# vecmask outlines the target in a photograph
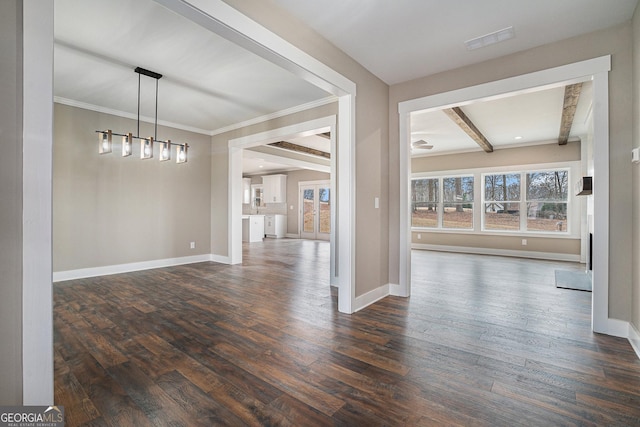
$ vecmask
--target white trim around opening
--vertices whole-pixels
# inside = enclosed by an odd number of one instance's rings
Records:
[[[400,155],[400,207],[399,262],[400,267],[399,284],[391,287],[392,295],[409,296],[411,292],[411,243],[410,198],[411,160],[409,147],[410,123],[411,113],[416,111],[435,110],[462,105],[481,100],[495,99],[512,95],[516,92],[523,93],[589,80],[593,80],[594,130],[594,172],[598,177],[594,184],[594,245],[592,309],[592,329],[596,332],[617,335],[620,329],[613,320],[608,318],[609,229],[609,119],[608,74],[611,68],[611,56],[604,56],[588,60],[514,77],[434,95],[400,102],[398,106],[399,117]]]
[[[335,234],[336,248],[336,259],[340,259],[340,265],[336,265],[336,277],[338,281],[338,311],[345,313],[353,313],[355,300],[355,108],[356,84],[344,76],[232,7],[222,0],[153,0],[180,15],[289,71],[331,94],[338,97],[338,115],[337,140],[340,141],[334,154],[339,161],[332,172],[337,182],[337,218]],[[238,256],[230,251],[228,256],[233,259]],[[231,156],[235,158],[238,153],[234,152]]]

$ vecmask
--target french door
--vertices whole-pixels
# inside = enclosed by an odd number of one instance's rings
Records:
[[[301,182],[299,186],[300,200],[299,204],[300,208],[300,222],[301,238],[305,239],[322,240],[330,240],[331,214],[331,206],[330,181],[319,183],[305,183]]]

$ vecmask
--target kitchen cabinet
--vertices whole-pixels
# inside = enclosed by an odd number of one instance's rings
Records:
[[[250,204],[251,202],[251,178],[243,178],[243,182],[242,203],[244,204]]]
[[[265,215],[244,215],[242,218],[242,240],[245,242],[262,242],[265,234]]]
[[[265,216],[265,220],[264,232],[267,237],[281,238],[285,238],[286,230],[287,216],[279,214],[269,214]]]
[[[286,198],[287,188],[286,184],[287,180],[287,175],[268,175],[262,177],[264,193],[264,199],[265,203],[286,203]]]

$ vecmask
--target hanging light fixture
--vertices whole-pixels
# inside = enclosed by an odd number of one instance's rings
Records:
[[[122,156],[126,157],[131,155],[133,150],[133,139],[139,139],[141,144],[140,153],[140,159],[147,159],[153,158],[153,150],[154,140],[160,147],[159,161],[170,161],[171,153],[171,147],[176,145],[176,163],[186,163],[187,157],[188,143],[174,143],[169,140],[163,141],[157,139],[158,96],[158,82],[162,75],[136,66],[135,71],[138,75],[138,103],[137,126],[137,135],[134,136],[131,132],[123,134],[113,132],[109,129],[105,131],[101,130],[97,130],[99,142],[98,151],[100,155],[113,152],[112,139],[112,135],[122,136]],[[156,79],[155,108],[154,137],[140,137],[140,84],[142,75]]]
[[[108,130],[104,132],[99,132],[99,154],[104,154],[112,152],[112,134],[111,130]]]
[[[125,157],[130,156],[132,153],[132,149],[133,137],[132,133],[129,133],[123,136],[122,147],[122,156]]]
[[[164,161],[169,161],[171,156],[171,142],[172,141],[168,140],[165,142],[161,142],[160,145],[160,150],[159,159],[161,162]]]
[[[178,145],[176,151],[176,163],[186,163],[187,161],[187,152],[188,146],[189,145],[186,144],[182,145]]]

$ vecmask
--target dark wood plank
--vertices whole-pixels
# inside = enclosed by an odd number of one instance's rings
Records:
[[[68,426],[85,425],[107,426],[186,425],[453,425],[640,425],[640,361],[627,341],[590,332],[590,294],[554,288],[555,268],[581,270],[577,264],[419,251],[412,253],[412,297],[388,297],[351,316],[337,313],[337,290],[328,284],[329,243],[270,238],[262,244],[245,245],[243,266],[203,263],[58,283],[54,287],[55,400],[66,408]]]

